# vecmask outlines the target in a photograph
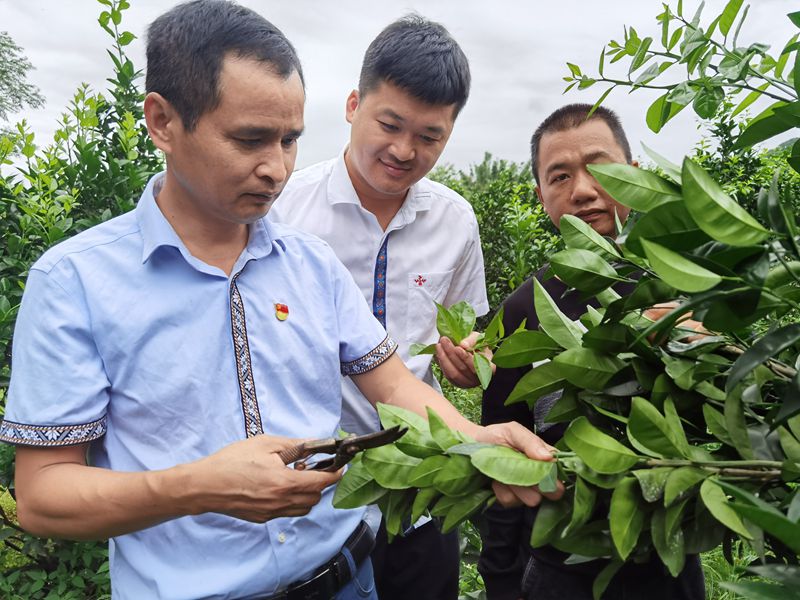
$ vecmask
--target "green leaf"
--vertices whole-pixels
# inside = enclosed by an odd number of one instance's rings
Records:
[[[629,75],[641,67],[645,63],[648,58],[647,53],[650,46],[653,40],[651,37],[646,37],[641,42],[638,49],[631,62],[629,68]]]
[[[763,92],[766,91],[770,84],[769,83],[765,83],[749,94],[734,109],[730,117],[732,118],[739,114],[751,105],[762,96]]]
[[[428,354],[433,356],[436,352],[436,348],[437,344],[435,343],[427,345],[419,343],[413,343],[410,345],[409,352],[410,356],[423,355]]]
[[[570,348],[580,346],[580,341],[583,333],[582,329],[562,312],[539,281],[534,277],[534,305],[541,329],[563,348]]]
[[[417,494],[412,505],[411,522],[414,523],[422,516],[427,513],[429,509],[440,497],[440,493],[435,488],[429,487],[428,488],[420,489]]]
[[[486,480],[475,468],[468,457],[459,455],[454,455],[449,457],[448,461],[439,471],[436,475],[433,485],[438,491],[447,496],[458,496],[475,491],[485,486]]]
[[[678,201],[662,204],[641,217],[630,231],[624,241],[625,249],[645,258],[645,253],[640,240],[645,239],[669,248],[676,252],[692,250],[711,240],[709,236],[699,228],[692,218],[683,202]]]
[[[720,441],[730,446],[734,447],[735,445],[731,437],[728,433],[724,415],[707,404],[704,404],[702,410],[709,431]]]
[[[530,545],[535,548],[540,547],[548,543],[556,537],[561,525],[569,515],[570,505],[565,502],[544,499],[538,508],[531,534]]]
[[[379,504],[383,515],[387,533],[390,541],[401,532],[402,528],[403,522],[410,518],[411,509],[416,492],[415,490],[395,490],[384,496]]]
[[[471,456],[480,449],[495,447],[495,444],[484,443],[480,442],[468,442],[449,447],[446,453],[452,455],[456,454],[466,456]]]
[[[437,303],[437,329],[441,336],[450,338],[454,345],[458,345],[474,328],[476,317],[474,310],[467,302],[462,301],[450,307],[449,309]]]
[[[729,506],[749,521],[780,540],[796,553],[800,555],[800,524],[790,520],[775,507],[752,494],[730,483],[719,480],[714,480],[716,484],[737,500]]]
[[[791,129],[796,126],[784,116],[776,113],[776,109],[786,106],[785,102],[780,101],[773,104],[751,120],[736,140],[732,149],[740,149],[750,147],[758,143],[766,140]]]
[[[508,405],[523,401],[532,406],[534,402],[544,395],[563,388],[566,381],[562,375],[559,367],[552,362],[548,361],[537,366],[523,376],[518,382],[506,400],[504,405]]]
[[[737,359],[731,368],[726,384],[726,392],[730,393],[734,387],[758,366],[770,359],[776,357],[779,353],[795,344],[800,338],[800,324],[795,323],[780,328],[766,335],[760,339]]]
[[[430,488],[434,483],[436,476],[439,472],[449,461],[450,457],[443,455],[433,455],[425,458],[411,470],[408,476],[408,482],[411,487],[422,488]]]
[[[419,464],[422,460],[407,455],[393,445],[387,445],[365,451],[362,458],[363,465],[369,474],[384,488],[396,490],[405,489],[409,487],[408,478],[414,467]]]
[[[505,336],[503,321],[504,312],[504,308],[502,305],[497,311],[490,322],[487,326],[484,332],[484,342],[491,347],[494,345],[497,340]]]
[[[442,527],[442,533],[446,533],[452,530],[458,525],[477,512],[485,506],[487,501],[493,496],[492,490],[479,490],[461,499],[453,505],[445,517]]]
[[[788,589],[782,585],[774,583],[766,582],[736,581],[738,582],[722,581],[719,585],[725,589],[735,593],[741,597],[750,600],[800,600],[800,594],[794,592],[794,590]]]
[[[424,458],[441,454],[442,450],[433,438],[427,431],[423,432],[419,432],[415,430],[408,430],[399,440],[395,442],[396,447],[406,454],[413,457],[420,458]]]
[[[130,44],[136,37],[132,32],[128,31],[124,31],[119,37],[118,42],[121,47],[123,47]]]
[[[669,285],[679,290],[694,293],[708,290],[719,284],[723,280],[719,275],[685,258],[680,254],[658,244],[642,238],[641,243],[653,271]]]
[[[473,353],[473,363],[482,389],[486,390],[490,384],[493,373],[491,363],[487,357],[480,353]]]
[[[646,117],[646,122],[649,128],[655,133],[659,133],[665,124],[677,115],[685,106],[677,103],[671,102],[667,100],[669,92],[656,99],[647,110]],[[680,28],[673,35],[680,34]]]
[[[594,509],[596,496],[595,490],[582,479],[578,477],[575,482],[575,486],[573,492],[573,508],[571,518],[562,535],[569,535],[570,533],[580,529],[591,517]]]
[[[626,366],[625,362],[615,356],[598,352],[590,348],[576,347],[565,351],[555,357],[552,362],[567,381],[578,387],[591,390],[601,391],[616,373]]]
[[[733,246],[746,246],[755,245],[765,240],[769,233],[758,222],[724,192],[721,188],[703,169],[687,157],[684,161],[682,174],[683,194],[688,211],[699,227],[714,239]]]
[[[745,418],[741,396],[737,394],[729,393],[725,401],[724,408],[724,416],[727,433],[731,440],[734,447],[743,459],[747,460],[755,458],[748,433],[747,424]]]
[[[778,428],[779,439],[781,447],[789,460],[800,463],[800,441],[798,441],[786,427],[782,426]]]
[[[673,183],[651,172],[629,165],[617,163],[587,164],[588,169],[606,191],[619,203],[641,212],[646,212],[664,203],[681,199],[681,192]]]
[[[663,497],[667,478],[675,469],[672,467],[655,467],[657,468],[637,469],[632,472],[638,481],[640,486],[643,499],[649,503],[657,502]]]
[[[504,368],[512,368],[530,365],[535,362],[550,358],[562,348],[547,335],[538,331],[525,330],[513,334],[504,340],[494,355],[493,362],[498,366]]]
[[[718,109],[725,97],[724,90],[720,87],[702,87],[696,94],[692,103],[695,112],[701,119],[712,119],[716,114]]]
[[[686,499],[692,492],[695,486],[708,477],[709,473],[699,468],[687,466],[674,469],[668,474],[664,488],[664,504],[666,508],[678,501]]]
[[[722,12],[719,23],[720,32],[725,36],[727,36],[730,29],[734,22],[744,0],[729,0]]]
[[[564,439],[567,444],[591,469],[603,474],[614,474],[623,472],[639,462],[640,458],[636,454],[613,438],[602,432],[591,424],[586,417],[580,417],[571,423],[564,435]]]
[[[625,561],[636,545],[644,524],[645,515],[644,506],[641,501],[638,490],[639,486],[635,478],[627,477],[613,490],[609,511],[609,524],[612,541],[621,559]]]
[[[613,559],[605,566],[595,578],[592,585],[592,590],[593,600],[600,600],[611,581],[623,565],[622,561],[615,559]]]
[[[589,224],[579,218],[569,214],[564,214],[561,218],[559,225],[559,230],[565,242],[567,248],[572,248],[592,251],[599,254],[607,259],[613,260],[621,258],[621,256],[615,245],[610,241],[596,232]]]
[[[553,270],[558,277],[568,285],[586,293],[591,294],[601,291],[622,280],[617,274],[616,270],[600,256],[589,250],[573,248],[558,252],[551,256],[550,263]]]
[[[730,530],[747,539],[753,538],[750,533],[744,525],[741,519],[731,506],[724,492],[717,484],[717,479],[712,477],[704,480],[701,485],[700,490],[700,496],[704,504],[714,518]]]
[[[543,478],[549,474],[552,468],[552,462],[539,461],[528,458],[525,454],[504,446],[493,446],[495,447],[481,449],[474,453],[470,458],[472,465],[487,477],[509,485],[530,486],[538,484]]]
[[[378,412],[381,424],[386,429],[396,426],[408,428],[409,431],[404,435],[405,439],[411,432],[423,433],[427,434],[429,430],[427,421],[421,416],[409,410],[384,403],[378,403],[376,408]]]
[[[336,487],[333,499],[333,507],[342,509],[353,508],[373,504],[387,492],[379,485],[364,467],[358,455],[351,463],[341,480]]]
[[[427,406],[426,408],[430,433],[436,443],[443,451],[454,445],[461,443],[461,441],[455,433],[431,407]]]
[[[654,405],[639,396],[632,398],[632,405],[627,428],[627,435],[633,446],[641,452],[660,458],[685,458],[685,450],[677,433],[672,431],[665,419]]]
[[[667,510],[662,507],[658,507],[651,518],[651,537],[655,548],[661,560],[665,565],[673,577],[677,577],[683,569],[685,561],[684,539],[683,530],[678,526],[670,532],[666,526],[667,514]]]

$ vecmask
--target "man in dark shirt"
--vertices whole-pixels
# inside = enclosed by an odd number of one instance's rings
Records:
[[[612,111],[600,106],[587,120],[591,104],[570,104],[555,111],[538,127],[531,140],[532,166],[538,199],[556,226],[565,213],[580,217],[602,235],[615,236],[617,218],[624,223],[630,210],[608,195],[586,168],[586,164],[611,162],[633,164],[629,145],[618,118]],[[550,546],[531,548],[529,540],[537,509],[493,507],[486,511],[481,533],[483,545],[478,568],[484,579],[489,600],[556,600],[592,600],[592,581],[607,564],[604,559],[566,566],[564,562],[568,555]],[[603,597],[608,599],[697,600],[704,598],[703,576],[697,556],[688,560],[682,573],[674,579],[655,555],[647,564],[626,564],[612,580]],[[539,399],[533,412],[524,403],[505,406],[504,401],[530,367],[510,369],[497,368],[491,383],[483,395],[482,424],[514,420],[535,431],[550,444],[554,444],[563,436],[565,424],[550,425],[543,419],[558,397],[558,393]],[[444,374],[455,385],[471,387],[477,384],[470,356],[464,347],[455,347],[448,338],[442,338],[437,349],[437,358]],[[514,331],[525,319],[527,330],[536,330],[540,324],[533,303],[533,280],[529,279],[503,302],[505,331]],[[587,301],[556,278],[544,279],[545,267],[534,275],[569,318],[576,319],[586,311]],[[629,293],[633,287],[629,284],[615,288],[621,294]]]

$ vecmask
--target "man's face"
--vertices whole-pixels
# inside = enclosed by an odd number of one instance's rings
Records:
[[[351,126],[351,139],[345,158],[349,174],[357,192],[362,199],[380,200],[404,198],[409,188],[432,169],[445,147],[453,128],[455,116],[455,105],[431,105],[415,98],[393,84],[384,82],[361,98],[355,89],[347,99],[346,117]]]
[[[558,226],[561,217],[566,214],[577,216],[592,226],[594,230],[603,235],[615,237],[615,212],[621,222],[625,222],[630,210],[610,197],[586,168],[587,164],[602,163],[626,163],[626,157],[607,124],[599,119],[592,119],[575,128],[543,134],[540,140],[537,195],[554,224]]]
[[[216,108],[202,115],[193,131],[187,132],[179,122],[175,124],[174,138],[167,151],[169,175],[175,178],[183,200],[195,211],[214,220],[243,224],[251,223],[265,215],[289,178],[295,163],[298,139],[303,129],[304,90],[299,75],[295,72],[285,79],[274,72],[269,64],[251,59],[226,57],[219,78],[220,102]]]

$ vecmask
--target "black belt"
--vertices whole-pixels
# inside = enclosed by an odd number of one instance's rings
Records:
[[[352,572],[344,552],[340,551],[335,557],[315,571],[308,579],[293,583],[285,590],[276,594],[262,597],[266,600],[331,600],[354,576],[356,572]],[[370,554],[374,546],[374,536],[368,525],[363,520],[346,541],[343,548],[349,551],[357,568]]]

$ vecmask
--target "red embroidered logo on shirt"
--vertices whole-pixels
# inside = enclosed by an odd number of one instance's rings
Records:
[[[413,281],[419,286],[421,286],[428,280],[421,275],[417,275],[419,276]]]

